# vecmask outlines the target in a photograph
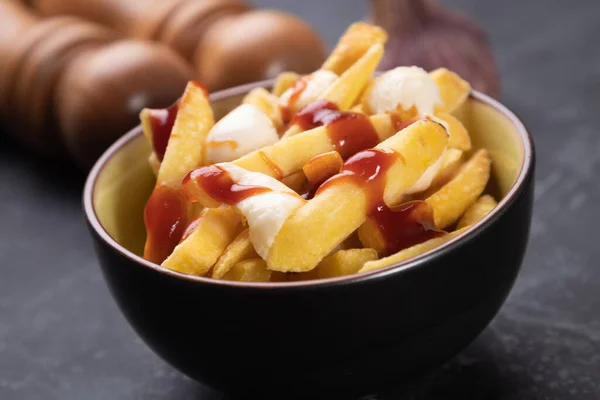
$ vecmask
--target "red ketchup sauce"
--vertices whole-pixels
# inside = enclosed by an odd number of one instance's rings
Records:
[[[179,100],[165,109],[151,109],[149,115],[150,126],[151,124],[153,148],[159,160],[162,161],[176,118],[179,109],[180,101]],[[208,90],[202,83],[196,81],[191,81],[192,84],[202,89],[206,97],[210,96]]]
[[[367,198],[366,214],[369,215],[381,201],[385,187],[387,170],[402,156],[394,151],[374,148],[367,150],[361,151],[348,159],[340,173],[332,177],[320,186],[315,195],[318,196],[321,191],[326,190],[327,187],[345,182],[350,182],[357,186],[364,188]]]
[[[208,98],[209,96],[209,91],[207,87],[202,83],[196,80],[194,80],[190,82],[195,86],[199,88],[203,91],[205,96]]]
[[[292,110],[295,106],[301,95],[305,90],[310,79],[310,76],[306,76],[301,78],[295,82],[291,89],[291,94],[289,98],[286,106],[280,106],[281,113],[284,124],[289,123],[292,119],[293,114]]]
[[[192,201],[197,200],[194,195],[190,185],[196,185],[204,191],[208,196],[217,201],[229,205],[234,205],[251,196],[272,191],[270,188],[259,186],[251,186],[241,185],[235,182],[229,173],[216,165],[210,165],[194,170],[184,178],[182,189]]]
[[[417,200],[404,203],[394,207],[389,207],[382,201],[374,210],[370,215],[371,220],[376,223],[385,245],[385,255],[393,254],[401,250],[437,237],[443,236],[445,232],[436,229],[433,217],[433,210],[429,204],[421,200]]]
[[[281,180],[283,178],[284,174],[280,167],[272,161],[263,151],[259,151],[259,155],[263,161],[268,167],[272,172],[271,175],[274,179]]]
[[[144,210],[144,218],[147,234],[147,239],[144,254],[144,258],[158,264],[162,263],[171,253],[180,240],[187,224],[187,201],[179,190],[166,186],[158,186],[153,191],[148,201]]]
[[[292,91],[288,101],[288,108],[294,108],[298,101],[300,97],[306,88],[312,76],[308,75],[303,77],[296,81],[293,87],[292,86]]]
[[[444,234],[444,232],[436,231],[431,207],[423,201],[416,201],[408,202],[392,208],[385,205],[383,198],[386,182],[387,170],[402,156],[394,151],[374,148],[357,153],[346,162],[341,172],[328,180],[317,189],[316,196],[327,187],[345,182],[351,182],[356,185],[364,188],[367,198],[366,213],[377,225],[385,245],[385,253],[391,254],[411,246]]]
[[[309,104],[297,113],[292,123],[297,124],[304,130],[313,129],[320,126],[326,126],[328,134],[335,150],[345,159],[362,150],[375,146],[380,141],[376,131],[368,117],[364,114],[358,113],[340,111],[336,105],[325,100],[318,100]]]
[[[153,148],[159,160],[162,161],[172,131],[179,107],[179,100],[177,102],[165,109],[154,109],[150,110],[149,117],[152,133]]]

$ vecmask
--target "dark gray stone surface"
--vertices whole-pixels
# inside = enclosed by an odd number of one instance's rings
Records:
[[[600,97],[599,2],[595,0],[571,2],[559,0],[525,2],[460,0],[445,3],[474,14],[490,33],[503,78],[503,101],[521,116],[536,138],[538,161],[535,213],[529,250],[520,277],[508,301],[494,321],[474,343],[443,368],[429,383],[407,397],[420,400],[457,398],[474,399],[599,399],[600,393],[600,272],[596,261],[600,254],[596,236],[600,218],[595,206],[600,197],[596,174],[600,172],[600,125],[597,120]],[[221,395],[180,375],[158,358],[136,337],[115,306],[101,277],[83,221],[79,197],[83,178],[33,159],[0,138],[0,317],[0,399],[222,399]],[[286,8],[308,18],[332,44],[348,24],[365,15],[366,1],[328,1],[262,0],[255,3]],[[382,399],[399,398],[390,394]]]

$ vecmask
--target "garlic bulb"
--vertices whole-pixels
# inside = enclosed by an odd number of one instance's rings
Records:
[[[485,33],[471,20],[463,16],[447,11],[434,0],[371,0],[371,21],[387,30],[389,37],[384,58],[380,67],[385,70],[401,65],[417,65],[429,71],[442,66],[454,71],[470,82],[473,87],[494,97],[500,97],[500,86],[497,67]]]

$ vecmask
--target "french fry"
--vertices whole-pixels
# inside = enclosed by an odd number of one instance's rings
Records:
[[[234,238],[241,226],[241,218],[233,208],[227,207],[226,208],[208,209],[203,210],[193,230],[187,238],[179,243],[170,255],[162,264],[165,267],[175,271],[201,276],[205,275],[214,264],[227,246]]]
[[[155,176],[157,176],[160,168],[160,161],[157,156],[155,152],[152,152],[148,158],[148,162]]]
[[[379,44],[375,44],[359,59],[330,85],[319,98],[321,100],[326,100],[334,104],[341,110],[347,110],[352,106],[362,92],[365,86],[370,79],[380,61],[383,56],[383,45]],[[281,138],[289,138],[303,131],[297,124],[292,124]]]
[[[415,197],[422,199],[429,197],[436,192],[453,178],[460,169],[464,162],[463,157],[464,152],[457,149],[447,148],[443,156],[443,161],[440,170],[433,180],[429,188]]]
[[[283,72],[278,75],[276,79],[273,87],[271,93],[276,96],[279,97],[287,90],[293,87],[296,82],[300,79],[300,75],[296,73],[292,72]]]
[[[467,228],[461,229],[437,238],[431,239],[427,241],[402,250],[392,255],[376,260],[366,262],[362,268],[358,271],[359,273],[366,272],[378,269],[397,263],[404,261],[417,256],[444,244],[464,232]]]
[[[361,104],[356,104],[358,105],[354,105],[350,110],[351,112],[360,113],[364,114],[365,113]]]
[[[181,180],[192,170],[203,164],[203,145],[206,136],[214,124],[214,116],[206,92],[200,84],[192,81],[187,85],[180,103],[179,108],[163,159],[158,170],[155,188],[149,199],[145,209],[144,217],[147,233],[147,238],[144,251],[144,258],[156,263],[161,263],[171,252],[176,245],[183,228],[190,217],[193,209],[188,201],[180,195]],[[171,210],[167,217],[158,214],[166,209]]]
[[[238,235],[225,249],[217,261],[213,268],[212,277],[214,279],[220,279],[237,263],[245,259],[258,257],[249,239],[249,230],[244,228]]]
[[[451,113],[463,104],[466,100],[471,92],[471,88],[470,84],[455,73],[450,71],[445,68],[440,68],[430,72],[430,75],[440,90],[440,94],[444,105],[438,105],[436,108],[436,113],[441,112]]]
[[[363,223],[366,219],[367,194],[366,189],[351,182],[342,182],[328,187],[293,213],[284,223],[276,236],[268,254],[267,261],[269,269],[287,272],[299,272],[311,270],[329,253]],[[415,123],[376,146],[376,149],[385,149],[392,150],[399,154],[398,160],[389,168],[385,176],[387,177],[383,196],[386,204],[394,204],[418,179],[442,154],[447,145],[448,136],[445,130],[439,123],[423,120]]]
[[[165,154],[158,173],[157,184],[166,184],[173,185],[178,187],[187,173],[203,164],[203,146],[205,138],[214,124],[214,118],[212,109],[203,88],[198,84],[192,81],[187,85],[179,106],[179,110],[170,136]]]
[[[325,127],[321,126],[304,132],[296,136],[280,141],[248,154],[232,162],[248,171],[259,172],[275,178],[280,179],[302,170],[305,163],[312,158],[320,154],[335,150],[334,146]],[[369,117],[380,139],[384,140],[393,134],[395,129],[389,115],[384,114]],[[203,189],[196,184],[193,179],[185,185],[185,189],[191,197],[204,198]],[[207,206],[214,206],[214,204],[203,204]]]
[[[251,258],[253,259],[244,260],[239,262],[232,267],[222,278],[224,280],[251,282],[269,282],[272,272],[267,269],[265,261],[260,258]]]
[[[468,132],[462,123],[455,117],[447,113],[441,112],[434,116],[447,124],[449,129],[449,136],[448,147],[451,149],[457,149],[465,152],[471,150],[471,141]]]
[[[336,46],[328,58],[323,64],[322,69],[331,71],[340,75],[352,65],[372,46],[376,44],[384,44],[387,40],[387,34],[384,30],[377,26],[362,22],[358,22],[351,25],[339,40]]]
[[[237,165],[250,171],[260,172],[279,179],[298,173],[302,174],[301,170],[304,164],[314,156],[334,149],[325,127],[319,127],[296,136],[276,143],[254,152],[233,162]],[[370,118],[380,138],[384,139],[393,133],[393,125],[389,115],[384,114]],[[187,247],[191,252],[195,248],[204,248],[204,246],[212,246],[214,252],[221,254],[229,243],[221,242],[216,243],[207,238],[207,244],[203,244],[202,239],[198,238],[193,246]],[[186,186],[195,197],[203,197],[203,189],[193,183],[193,179],[190,186]],[[207,270],[213,265],[200,264],[196,268],[200,270]],[[228,229],[225,221],[222,229]],[[213,258],[207,258],[210,262]],[[222,246],[217,248],[217,244]],[[203,259],[199,260],[206,263]]]
[[[490,177],[490,172],[491,160],[486,149],[481,149],[474,154],[462,167],[458,172],[454,178],[425,200],[425,201],[433,207],[435,223],[438,229],[443,229],[455,223],[460,217],[477,199],[482,193]]]
[[[346,110],[353,106],[356,101],[371,78],[383,56],[384,50],[382,44],[373,44],[368,51],[349,68],[324,92],[321,98],[336,104],[342,110]]]
[[[343,165],[343,160],[340,154],[336,151],[331,151],[329,152],[323,153],[314,157],[305,163],[303,167],[303,171],[310,185],[317,186],[323,183],[330,177],[340,172]]]
[[[377,260],[377,251],[369,248],[363,248],[359,249],[340,250],[324,258],[313,271],[316,271],[317,278],[327,278],[352,274],[358,272],[366,262]]]
[[[157,112],[157,110],[144,108],[140,113],[140,121],[143,133],[149,143],[154,147],[153,138],[153,130],[151,121],[151,117],[152,113]],[[155,176],[158,174],[158,170],[160,166],[160,160],[153,148],[148,160],[150,166],[153,171]]]
[[[243,104],[250,104],[255,106],[263,112],[272,122],[275,127],[278,131],[282,128],[284,123],[278,97],[272,94],[264,88],[255,88],[246,95],[242,101]]]
[[[457,229],[460,229],[468,226],[473,225],[483,218],[488,214],[497,206],[497,202],[492,196],[488,195],[483,195],[472,205],[466,210],[464,214],[458,222]]]
[[[363,247],[373,249],[381,256],[385,256],[397,251],[403,247],[407,247],[413,244],[427,240],[436,235],[441,234],[425,227],[431,227],[433,214],[431,207],[426,203],[422,201],[418,202],[411,202],[400,204],[396,210],[397,214],[395,216],[389,215],[390,223],[382,223],[376,218],[369,216],[366,220],[359,228],[357,233]],[[396,232],[392,239],[386,232],[393,230],[397,223],[402,229]],[[398,242],[393,241],[397,238]]]
[[[282,182],[287,186],[294,191],[299,194],[303,194],[307,186],[307,181],[306,177],[302,171],[298,171],[287,176],[282,179]]]

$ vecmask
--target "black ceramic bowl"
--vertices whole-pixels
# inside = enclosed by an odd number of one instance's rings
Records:
[[[227,282],[183,275],[146,261],[141,256],[145,234],[143,224],[143,208],[153,185],[153,176],[147,162],[150,149],[139,127],[122,137],[99,159],[88,178],[84,194],[84,206],[102,270],[112,293],[123,313],[136,331],[158,355],[189,377],[223,391],[287,398],[292,394],[314,398],[314,393],[360,395],[378,392],[387,387],[407,384],[442,364],[471,342],[492,319],[508,295],[521,265],[528,238],[532,208],[534,157],[531,138],[519,120],[501,104],[476,91],[456,114],[468,128],[475,148],[487,147],[493,160],[493,181],[490,189],[501,201],[494,211],[462,235],[439,248],[402,263],[364,274],[309,282],[259,283]],[[238,103],[243,95],[256,86],[269,86],[272,82],[261,82],[218,92],[211,97],[219,116]]]

